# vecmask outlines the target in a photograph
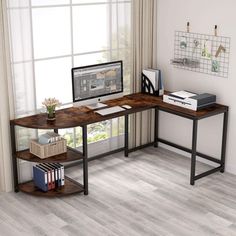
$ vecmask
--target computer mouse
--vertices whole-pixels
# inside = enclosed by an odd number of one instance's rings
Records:
[[[130,109],[133,108],[129,105],[122,105],[123,108],[128,109]]]

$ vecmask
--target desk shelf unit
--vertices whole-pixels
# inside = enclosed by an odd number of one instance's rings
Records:
[[[14,184],[15,192],[21,191],[29,194],[37,196],[50,197],[59,197],[77,193],[82,193],[83,191],[86,196],[88,194],[87,187],[87,181],[84,181],[85,185],[78,182],[72,179],[65,175],[65,185],[46,192],[42,191],[35,186],[33,180],[22,183],[18,183],[18,170],[17,159],[19,159],[30,162],[39,163],[65,163],[77,161],[81,160],[86,167],[87,162],[82,153],[77,150],[67,146],[67,152],[62,154],[56,155],[43,159],[40,158],[30,153],[29,149],[18,151],[16,149],[15,130],[15,126],[21,126],[29,128],[36,128],[38,127],[31,122],[32,115],[31,117],[26,117],[10,121],[11,130],[12,148],[12,160],[14,176]],[[53,128],[55,132],[59,132],[57,128],[54,123],[47,123],[45,116],[45,119],[43,127],[45,129],[51,129]],[[83,174],[83,178],[86,179],[87,172],[83,168],[84,173]],[[43,122],[41,114],[33,117],[38,118]],[[43,128],[40,125],[39,128]]]

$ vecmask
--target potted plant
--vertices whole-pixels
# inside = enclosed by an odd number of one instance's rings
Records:
[[[41,103],[46,107],[47,113],[47,120],[52,121],[56,119],[55,112],[56,106],[57,108],[60,104],[59,100],[58,100],[54,98],[46,98],[48,99],[44,98],[46,99]]]

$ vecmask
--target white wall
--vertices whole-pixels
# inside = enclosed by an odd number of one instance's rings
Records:
[[[207,92],[217,94],[217,102],[228,105],[230,109],[229,112],[228,135],[226,157],[226,171],[236,174],[236,29],[235,25],[236,19],[236,0],[228,0],[224,1],[220,0],[158,0],[158,14],[157,31],[158,43],[157,47],[158,65],[162,70],[165,81],[165,89],[172,91],[185,89],[195,92]],[[231,37],[231,47],[229,73],[229,78],[222,78],[175,68],[170,63],[170,59],[173,58],[174,38],[174,30],[181,30],[186,31],[186,22],[190,22],[190,31],[198,33],[213,34],[214,30],[214,25],[218,25],[218,35]],[[222,115],[204,120],[199,122],[199,129],[198,150],[219,158],[220,151],[222,130]],[[160,136],[190,147],[191,145],[191,121],[174,116],[161,113],[161,119]]]

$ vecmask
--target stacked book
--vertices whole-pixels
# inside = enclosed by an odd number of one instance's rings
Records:
[[[65,185],[64,168],[64,166],[58,163],[41,163],[43,164],[38,164],[34,166],[33,167],[33,178],[35,186],[42,190],[42,191],[46,192],[53,189],[59,188]]]
[[[41,144],[46,144],[56,142],[62,139],[62,138],[58,133],[52,132],[48,132],[39,136],[38,141]]]

